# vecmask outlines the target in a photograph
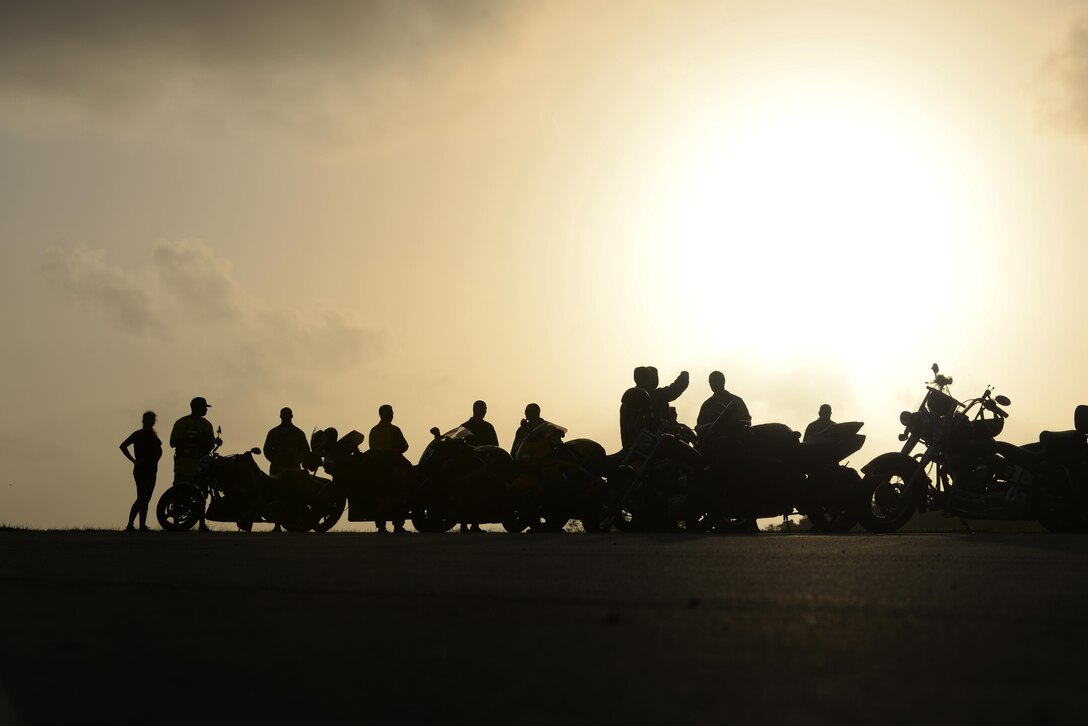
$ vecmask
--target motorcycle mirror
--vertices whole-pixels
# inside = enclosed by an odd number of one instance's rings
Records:
[[[440,438],[441,434],[440,430],[436,427],[432,427],[429,432],[436,440]]]
[[[1003,406],[1007,406],[1011,404],[1011,400],[1007,396],[1001,395],[997,395],[994,399],[997,404]]]
[[[254,447],[250,449],[250,453],[254,455],[260,455],[261,451],[262,450],[258,447]]]
[[[221,426],[217,426],[217,427],[216,431],[217,435],[221,435],[222,431]]]

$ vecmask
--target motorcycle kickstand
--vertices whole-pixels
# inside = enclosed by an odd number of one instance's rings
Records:
[[[973,535],[976,533],[970,525],[966,519],[961,516],[959,518],[961,522],[964,526],[969,534]]]

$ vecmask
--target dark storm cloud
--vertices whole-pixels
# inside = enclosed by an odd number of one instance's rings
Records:
[[[1041,113],[1047,121],[1065,131],[1088,137],[1088,15],[1084,15],[1072,25],[1064,47],[1050,57],[1044,67],[1043,90],[1041,97]]]
[[[411,73],[413,64],[423,61],[434,50],[449,46],[472,32],[490,27],[497,18],[496,3],[483,0],[376,0],[354,2],[266,0],[211,1],[207,0],[0,0],[0,95],[25,100],[51,99],[65,101],[90,109],[115,111],[143,102],[169,96],[172,100],[213,90],[240,103],[246,95],[305,100],[309,81],[322,84],[332,81],[356,87],[378,72]]]

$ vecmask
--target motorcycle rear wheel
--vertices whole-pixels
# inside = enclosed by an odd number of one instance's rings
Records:
[[[911,519],[918,506],[918,498],[915,492],[918,485],[907,487],[907,480],[914,472],[903,466],[897,466],[881,472],[865,476],[862,481],[862,505],[858,513],[859,524],[870,533],[891,533],[899,530]]]
[[[156,517],[161,527],[166,531],[185,531],[191,529],[203,516],[205,508],[205,498],[196,487],[188,484],[178,484],[170,487],[163,492],[156,506]]]

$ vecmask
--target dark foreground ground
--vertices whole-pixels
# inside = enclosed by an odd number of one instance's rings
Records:
[[[475,722],[481,723],[1084,724],[1088,675],[1088,537],[1024,534],[662,536],[333,534],[325,535],[12,532],[0,532],[0,692],[0,723],[302,723]]]

